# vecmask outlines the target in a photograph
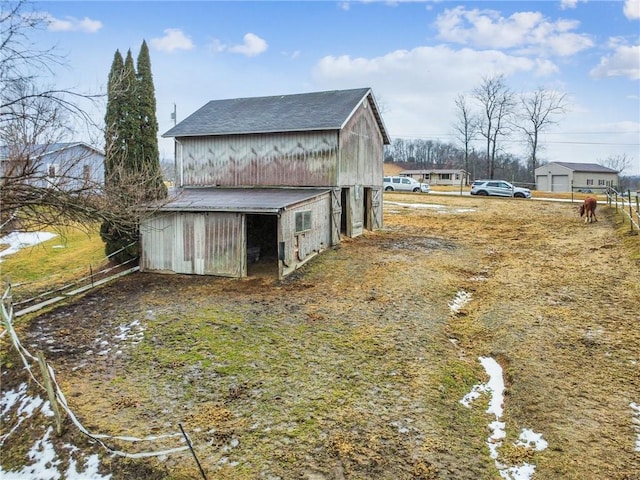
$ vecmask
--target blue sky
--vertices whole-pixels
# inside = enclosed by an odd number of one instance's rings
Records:
[[[48,28],[37,35],[40,46],[55,45],[66,58],[67,68],[56,72],[55,85],[90,92],[104,91],[115,49],[125,54],[129,48],[136,58],[143,38],[149,44],[156,94],[160,134],[172,127],[171,113],[175,104],[179,121],[212,99],[288,94],[325,90],[371,87],[381,107],[386,127],[392,138],[418,138],[454,142],[455,96],[469,93],[487,76],[504,74],[506,83],[516,94],[540,87],[566,94],[569,110],[543,137],[542,160],[595,163],[610,156],[626,154],[633,164],[626,174],[640,174],[640,0],[612,1],[559,0],[526,2],[512,1],[392,1],[339,2],[331,1],[230,2],[108,1],[44,1],[33,5],[48,21]],[[515,136],[503,146],[516,155],[524,155],[524,143]],[[161,156],[173,158],[172,140],[160,140]],[[98,121],[104,112],[95,112]]]

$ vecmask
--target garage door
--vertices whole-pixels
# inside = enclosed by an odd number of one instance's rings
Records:
[[[540,191],[551,191],[549,187],[548,182],[549,177],[546,175],[538,175],[536,178],[536,189]]]
[[[568,175],[552,175],[552,187],[550,191],[555,192],[570,192],[570,188],[569,177]]]

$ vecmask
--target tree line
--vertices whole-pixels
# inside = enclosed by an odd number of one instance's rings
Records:
[[[385,146],[384,158],[386,162],[400,164],[406,169],[462,169],[469,172],[472,179],[484,178],[486,174],[485,159],[482,152],[472,149],[466,155],[463,149],[452,143],[420,139],[412,139],[394,138],[390,145]],[[529,178],[526,166],[522,162],[520,158],[514,155],[506,153],[499,153],[496,158],[494,170],[497,177],[521,184],[529,183]]]

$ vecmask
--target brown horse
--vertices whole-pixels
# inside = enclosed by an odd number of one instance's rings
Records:
[[[595,214],[597,203],[596,199],[588,196],[580,207],[580,215],[581,217],[586,214],[585,223],[590,222],[588,223],[597,222],[597,218]]]

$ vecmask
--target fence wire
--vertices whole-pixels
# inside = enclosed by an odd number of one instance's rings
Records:
[[[635,227],[636,232],[640,232],[640,198],[637,194],[635,197],[635,203],[632,199],[630,190],[626,195],[618,192],[612,189],[607,189],[606,193],[608,204],[615,207],[616,211],[620,210],[624,217],[628,218],[630,223],[630,228],[633,233]]]
[[[165,435],[141,437],[112,435],[93,433],[85,428],[70,408],[64,395],[56,379],[54,370],[47,362],[46,366],[54,386],[56,401],[79,431],[99,444],[109,453],[117,456],[135,459],[149,457],[154,457],[178,453],[188,450],[190,446],[186,445],[160,450],[135,453],[130,453],[113,448],[106,443],[109,440],[114,440],[128,442],[154,442],[171,438],[181,438],[183,442],[189,438],[181,432],[171,433]],[[11,300],[11,286],[10,283],[2,297],[1,306],[2,322],[14,347],[18,353],[28,374],[37,385],[46,390],[40,381],[35,376],[33,370],[33,363],[38,361],[37,357],[31,354],[21,343],[13,327],[13,306]]]

